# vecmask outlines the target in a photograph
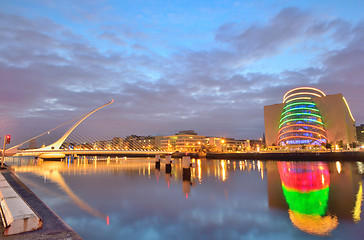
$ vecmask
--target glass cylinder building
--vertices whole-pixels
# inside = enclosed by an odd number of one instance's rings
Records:
[[[286,93],[283,98],[283,102],[284,106],[281,115],[279,124],[278,139],[277,144],[281,146],[296,145],[325,145],[327,142],[327,136],[321,113],[312,98],[321,97],[326,97],[325,93],[318,89],[309,87],[300,87],[291,90]]]
[[[355,121],[345,97],[341,93],[328,95],[316,88],[307,87],[298,87],[288,91],[284,96],[281,103],[264,106],[264,113],[265,135],[266,145],[271,149],[283,149],[287,150],[308,149],[315,149],[320,146],[323,148],[330,145],[339,148],[347,148],[352,143],[356,141],[356,136]]]

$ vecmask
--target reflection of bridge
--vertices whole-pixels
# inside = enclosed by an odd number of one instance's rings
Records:
[[[135,149],[128,147],[129,143],[123,146],[119,143],[123,140],[117,137],[112,140],[113,143],[115,141],[117,146],[92,147],[92,143],[86,143],[86,141],[83,141],[86,146],[81,149],[67,149],[62,147],[62,146],[67,138],[73,131],[76,127],[92,114],[101,109],[113,103],[113,99],[112,101],[101,106],[84,115],[73,125],[67,131],[63,136],[53,143],[49,145],[34,149],[18,150],[15,156],[35,156],[43,158],[63,158],[67,155],[149,155],[166,154],[170,154],[173,152],[164,151],[148,146],[148,149],[144,149],[144,146],[138,146],[133,142],[132,144]],[[26,141],[7,150],[9,152],[25,143],[35,139],[46,134],[48,134],[52,131],[66,124],[62,124],[62,125]],[[105,145],[107,145],[104,143],[109,141],[96,141]]]
[[[14,172],[30,172],[32,173],[50,180],[58,185],[62,191],[63,191],[72,199],[75,204],[85,211],[92,215],[105,220],[107,225],[109,224],[109,218],[107,215],[92,207],[86,202],[77,196],[68,185],[59,171],[59,169],[64,167],[63,163],[57,162],[53,162],[50,164],[43,163],[41,167],[36,166],[30,167],[25,167],[13,166]]]

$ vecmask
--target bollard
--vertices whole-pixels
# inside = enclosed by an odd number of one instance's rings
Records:
[[[183,170],[184,169],[189,169],[190,167],[190,161],[191,163],[190,159],[190,156],[183,156],[182,161]]]
[[[171,155],[166,155],[165,159],[166,163],[167,164],[171,164]]]
[[[191,180],[191,176],[190,161],[191,163],[190,159],[190,156],[183,156],[182,160],[183,170],[183,182],[187,182],[188,180],[189,184]]]
[[[166,164],[166,174],[171,174],[171,164]]]
[[[170,174],[171,172],[171,155],[166,155],[165,162],[166,160],[166,174]]]
[[[187,168],[183,168],[183,174],[182,178],[183,176],[183,181],[188,181],[186,180],[190,181],[191,179],[191,170]]]
[[[159,170],[160,168],[160,161],[156,162],[155,163],[155,168]]]
[[[155,155],[155,160],[156,160],[155,164],[155,168],[159,170],[160,168],[160,155]]]

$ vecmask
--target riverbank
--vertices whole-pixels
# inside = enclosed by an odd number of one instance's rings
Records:
[[[78,240],[82,238],[76,233],[60,218],[44,203],[24,184],[23,184],[15,174],[8,169],[2,169],[0,172],[11,186],[43,221],[43,225],[42,229],[34,231],[3,237],[4,227],[2,223],[0,225],[0,239],[5,238],[9,240],[24,240],[28,239],[51,240],[66,240]]]
[[[233,160],[231,159],[242,160],[270,160],[293,161],[364,161],[364,152],[351,152],[293,152],[281,153],[267,152],[245,153],[218,153],[220,154],[212,153],[208,153],[206,156],[207,159],[228,159]]]

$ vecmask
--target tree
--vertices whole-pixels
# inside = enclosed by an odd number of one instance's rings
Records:
[[[326,143],[326,149],[331,149],[332,148],[332,144],[330,143]]]
[[[357,143],[355,142],[353,142],[349,144],[351,148],[356,148],[357,147]]]

